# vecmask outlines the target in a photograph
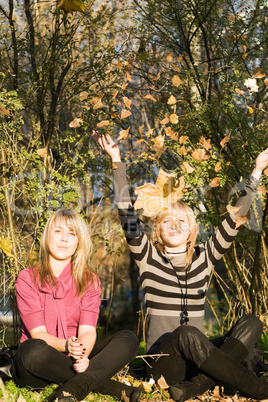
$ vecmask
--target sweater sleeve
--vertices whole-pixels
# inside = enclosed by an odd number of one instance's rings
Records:
[[[119,216],[123,230],[127,239],[131,239],[138,238],[142,234],[141,225],[132,205],[126,176],[126,167],[124,163],[120,162],[116,162],[113,170],[114,188],[115,198],[119,212]]]
[[[207,251],[209,262],[214,266],[216,263],[224,254],[232,244],[240,229],[236,228],[236,215],[246,216],[251,206],[255,196],[258,184],[258,181],[254,177],[250,176],[246,183],[244,188],[241,193],[239,198],[234,207],[239,207],[236,213],[232,213],[221,223],[217,229],[204,245]]]

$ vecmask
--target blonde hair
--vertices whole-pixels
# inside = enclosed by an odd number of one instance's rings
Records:
[[[56,286],[56,280],[51,268],[50,261],[49,235],[51,230],[59,221],[63,221],[69,229],[74,231],[78,237],[78,245],[76,250],[71,259],[72,268],[72,276],[75,281],[77,289],[77,293],[80,297],[84,293],[90,281],[92,281],[96,287],[96,274],[94,274],[90,264],[92,249],[92,243],[90,233],[88,226],[81,216],[74,210],[68,209],[60,209],[50,216],[47,222],[40,241],[40,262],[35,266],[35,281],[38,275],[42,286],[46,283],[52,286]]]
[[[171,204],[169,210],[165,210],[161,212],[155,217],[154,222],[154,228],[153,241],[157,244],[157,248],[164,252],[164,245],[162,240],[158,234],[158,230],[160,222],[162,221],[164,217],[168,214],[170,210],[172,211],[180,212],[186,216],[188,220],[189,228],[189,235],[186,246],[186,254],[187,252],[185,271],[191,262],[195,244],[197,235],[197,225],[194,213],[191,207],[181,201],[177,201],[176,203]]]

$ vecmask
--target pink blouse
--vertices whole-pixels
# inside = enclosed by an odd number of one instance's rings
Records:
[[[96,285],[91,282],[84,294],[80,298],[76,293],[76,285],[74,280],[71,275],[71,264],[69,262],[57,279],[57,287],[51,288],[48,284],[42,287],[40,283],[36,284],[33,279],[33,268],[22,270],[19,274],[16,282],[17,300],[18,307],[22,322],[22,331],[21,342],[31,338],[29,331],[40,326],[46,326],[48,333],[63,339],[67,339],[71,336],[77,336],[79,325],[87,325],[96,327],[99,314],[101,287],[98,279],[96,276]]]

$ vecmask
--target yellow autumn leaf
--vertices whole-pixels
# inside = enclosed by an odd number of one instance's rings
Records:
[[[165,127],[165,129],[164,129],[167,136],[168,136],[172,139],[177,141],[178,139],[178,133],[174,131],[174,129],[173,128],[168,126],[169,127]]]
[[[103,107],[105,105],[103,105],[101,96],[97,96],[93,98],[89,101],[90,105],[91,103],[93,107],[93,109],[98,109]]]
[[[219,185],[219,179],[220,181],[219,177],[216,177],[209,183],[210,187],[218,187]]]
[[[198,161],[202,161],[204,158],[205,154],[205,150],[203,149],[195,149],[195,150],[191,152],[191,157],[196,160]]]
[[[126,77],[129,82],[133,81],[132,80],[130,73],[127,71],[126,72]]]
[[[187,136],[181,136],[179,141],[180,143],[181,144],[189,139],[189,137]]]
[[[74,11],[81,12],[82,12],[86,9],[85,4],[78,0],[60,0],[62,1],[58,4],[58,8],[62,10],[66,13],[71,13],[71,15]]]
[[[7,237],[0,239],[0,247],[5,254],[10,257],[12,257],[11,250],[12,250],[12,246],[10,237]]]
[[[82,91],[79,95],[80,102],[81,101],[83,101],[87,99],[88,97],[88,93],[86,91]]]
[[[210,150],[212,148],[211,144],[211,140],[209,139],[205,139],[205,137],[201,136],[200,140],[199,141],[200,144],[204,146],[203,147],[207,150]]]
[[[169,123],[169,119],[166,115],[165,118],[160,121],[161,125],[165,125]]]
[[[217,162],[215,166],[215,172],[218,172],[222,169],[221,162]]]
[[[127,88],[128,84],[129,83],[126,83],[122,85],[122,89],[125,90]]]
[[[123,98],[124,103],[127,108],[131,108],[132,101],[128,98],[125,96]]]
[[[235,92],[239,94],[239,95],[243,95],[244,93],[244,91],[238,88],[235,88]]]
[[[231,132],[229,132],[229,134],[222,139],[220,143],[220,144],[223,149],[228,142],[230,138]]]
[[[154,101],[152,102],[157,102],[157,101],[152,95],[148,94],[143,97],[146,99]]]
[[[123,109],[121,113],[121,119],[124,119],[130,116],[131,115],[133,114],[129,111],[125,109]]]
[[[121,140],[122,139],[126,139],[129,133],[130,127],[129,127],[125,130],[123,130],[119,132],[119,138],[118,136],[117,141]]]
[[[142,137],[143,133],[143,131],[144,125],[138,127],[138,131],[141,137]]]
[[[173,58],[172,53],[170,53],[166,55],[165,58],[168,62],[172,62],[173,60]]]
[[[184,162],[182,166],[183,170],[187,170],[185,171],[189,174],[191,173],[196,169],[192,167],[188,162]]]
[[[179,56],[177,59],[178,63],[182,63],[181,62],[183,59],[183,55]]]
[[[45,147],[46,148],[39,149],[38,148],[37,153],[40,157],[44,158],[47,154],[47,148]]]
[[[268,78],[264,79],[264,83],[267,87],[268,85]]]
[[[172,105],[176,104],[177,102],[176,98],[172,95],[171,95],[168,100],[167,103],[167,104]]]
[[[173,68],[177,70],[178,73],[181,73],[181,71],[179,67],[174,64],[172,64]]]
[[[105,120],[100,122],[97,124],[97,127],[100,127],[98,128],[102,127],[110,125],[109,124],[109,120]]]
[[[178,151],[180,155],[184,156],[188,154],[188,153],[184,145],[178,150],[180,151]]]
[[[253,114],[254,113],[254,109],[252,107],[248,106],[248,114]]]
[[[147,393],[151,393],[152,389],[149,383],[145,381],[143,381],[142,384],[142,386],[145,392]]]
[[[152,128],[148,130],[145,134],[146,137],[150,137],[153,133],[155,129],[156,128]]]
[[[153,139],[152,140],[156,146],[161,147],[164,145],[165,136],[163,135],[159,135]]]
[[[72,122],[69,123],[69,127],[71,128],[75,128],[80,127],[80,126],[83,122],[83,120],[79,118],[75,118]]]
[[[177,124],[179,120],[179,119],[178,115],[174,113],[175,114],[171,114],[169,120],[170,118],[170,122],[173,124]]]
[[[174,75],[172,78],[172,85],[176,87],[177,87],[182,84],[182,81],[178,75]]]
[[[113,101],[116,97],[119,91],[117,90],[116,90],[112,98]]]

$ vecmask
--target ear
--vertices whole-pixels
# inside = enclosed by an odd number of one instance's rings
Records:
[[[154,228],[157,240],[159,243],[159,244],[163,244],[160,234],[159,223],[156,224],[155,222],[154,227]]]

